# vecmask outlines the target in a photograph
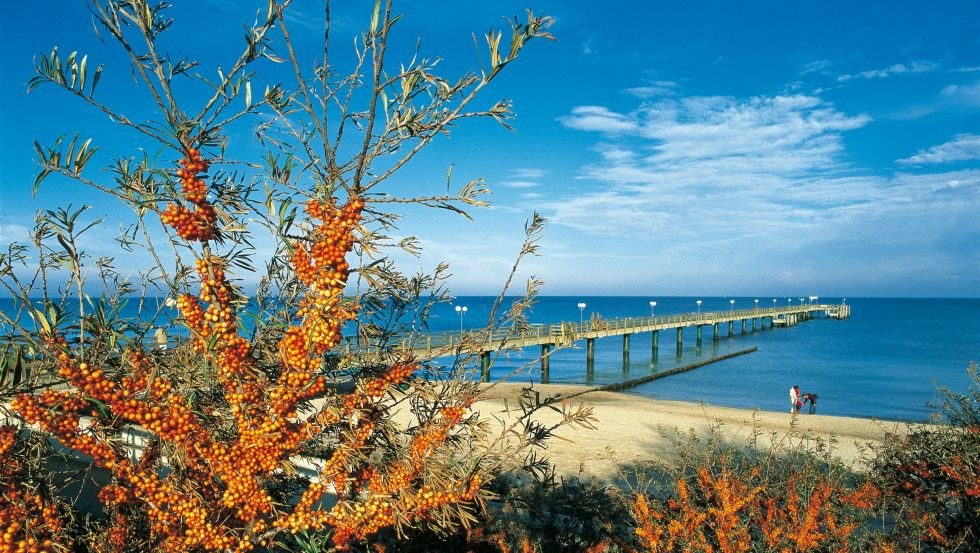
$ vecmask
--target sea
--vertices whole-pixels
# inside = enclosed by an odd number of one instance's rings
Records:
[[[624,363],[622,336],[596,339],[593,371],[587,371],[585,340],[552,351],[547,382],[598,386],[626,381],[755,346],[754,352],[711,363],[691,371],[660,378],[628,389],[625,393],[659,399],[687,401],[768,411],[789,411],[789,388],[795,385],[818,396],[815,414],[850,416],[914,422],[928,421],[941,387],[964,394],[972,384],[967,368],[971,361],[980,361],[980,299],[819,297],[815,303],[851,306],[850,317],[842,320],[814,318],[790,327],[747,326],[745,335],[736,321],[734,336],[728,337],[727,325],[721,324],[719,340],[713,340],[711,326],[704,327],[701,347],[697,347],[694,327],[684,329],[682,350],[677,352],[675,331],[660,331],[657,356],[653,357],[651,332],[630,335],[628,363]],[[526,313],[529,324],[547,328],[565,322],[664,315],[772,307],[798,304],[801,298],[728,297],[541,296],[537,298]],[[471,330],[487,327],[496,296],[459,296],[433,307],[428,323],[428,332]],[[541,382],[540,346],[494,355],[489,379],[533,384]],[[0,310],[10,314],[15,306],[10,299],[0,299]],[[136,301],[126,305],[120,315],[135,314]],[[504,298],[503,311],[509,307],[514,298]]]
[[[928,298],[819,298],[817,304],[849,304],[851,316],[842,320],[814,318],[790,327],[748,326],[745,335],[736,321],[734,336],[729,339],[727,325],[721,324],[719,340],[714,342],[710,325],[703,329],[702,347],[697,347],[694,327],[684,330],[682,351],[677,355],[675,331],[660,331],[657,359],[652,356],[652,332],[631,335],[629,363],[623,366],[623,337],[615,336],[595,340],[593,379],[587,378],[585,340],[569,348],[554,351],[550,358],[549,383],[602,385],[627,380],[755,346],[758,350],[630,388],[626,393],[659,399],[704,402],[708,404],[771,411],[789,411],[789,388],[795,385],[818,396],[815,413],[917,422],[927,421],[936,411],[929,403],[936,401],[941,386],[965,394],[972,382],[967,370],[971,361],[980,361],[980,299]],[[588,321],[591,317],[611,318],[694,313],[700,308],[702,312],[773,307],[799,304],[800,298],[742,297],[559,297],[539,297],[528,317],[531,323],[550,325],[557,321]],[[469,328],[485,325],[494,297],[456,297],[454,304],[437,306],[431,324],[433,329]],[[498,356],[491,370],[491,381],[508,375],[512,381],[540,382],[539,346],[518,353]],[[454,306],[467,307],[461,319]]]

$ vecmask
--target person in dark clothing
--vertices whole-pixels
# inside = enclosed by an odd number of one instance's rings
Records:
[[[809,403],[809,407],[808,414],[815,414],[815,408],[817,397],[817,395],[813,393],[804,393],[802,397],[804,404]]]

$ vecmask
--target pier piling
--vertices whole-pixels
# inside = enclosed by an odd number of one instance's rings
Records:
[[[629,349],[630,345],[630,338],[631,334],[627,333],[623,335],[623,366],[624,372],[628,372],[629,363],[630,355]]]
[[[523,331],[488,331],[484,334],[472,331],[435,333],[405,337],[401,342],[403,347],[419,357],[435,358],[466,353],[479,358],[480,380],[487,381],[490,377],[493,352],[505,349],[541,346],[541,382],[548,382],[550,370],[550,356],[555,346],[564,347],[582,339],[586,340],[586,365],[590,380],[594,376],[595,340],[602,337],[623,336],[622,353],[624,372],[629,371],[631,334],[651,331],[651,364],[656,365],[659,355],[659,334],[661,330],[674,329],[676,333],[676,353],[678,361],[683,359],[684,329],[695,326],[697,355],[701,355],[704,327],[710,324],[716,343],[722,322],[728,324],[728,335],[733,338],[735,321],[741,321],[741,333],[746,335],[750,318],[753,332],[766,329],[767,320],[770,329],[780,326],[791,326],[817,318],[846,319],[851,315],[851,305],[805,304],[774,308],[673,314],[647,317],[632,317],[616,319],[596,319],[587,325],[577,322],[554,323],[547,326],[536,324]],[[350,356],[373,359],[379,353],[372,344],[348,341],[345,345]]]
[[[548,383],[549,379],[550,363],[550,352],[552,347],[551,343],[541,344],[541,383]]]

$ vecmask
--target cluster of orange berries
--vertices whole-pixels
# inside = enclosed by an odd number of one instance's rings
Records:
[[[168,204],[167,208],[161,215],[161,220],[166,224],[174,228],[178,235],[182,238],[189,241],[206,241],[214,239],[216,235],[217,214],[213,206],[206,204],[197,207],[193,210],[177,204]]]
[[[417,363],[398,362],[388,369],[383,375],[369,380],[360,386],[366,396],[373,398],[381,397],[391,386],[396,386],[407,380],[418,367]]]
[[[223,380],[232,374],[239,373],[243,367],[250,350],[246,341],[237,334],[236,312],[232,305],[232,292],[224,271],[225,259],[213,256],[196,260],[195,268],[200,278],[201,286],[200,298],[189,294],[182,294],[177,300],[177,306],[184,319],[185,325],[194,333],[192,347],[197,351],[209,357],[208,344],[213,338],[217,338],[215,346],[220,353],[218,359],[219,376]],[[209,303],[206,308],[202,306],[201,301]]]
[[[343,301],[344,288],[350,275],[346,255],[352,251],[356,240],[354,232],[360,221],[364,203],[359,197],[353,196],[340,208],[333,197],[328,203],[310,199],[305,209],[311,218],[318,222],[311,233],[312,243],[308,246],[295,242],[291,262],[297,278],[309,288],[296,314],[303,322],[287,330],[277,347],[283,370],[275,388],[269,396],[276,413],[284,414],[293,410],[297,402],[322,392],[326,384],[324,380],[312,374],[320,366],[320,356],[338,345],[341,339],[341,328],[345,321],[355,319],[357,312],[357,305]]]
[[[198,177],[199,174],[206,173],[209,167],[209,163],[201,157],[199,149],[194,148],[188,149],[186,157],[179,160],[181,166],[176,175],[181,179],[182,187],[182,193],[187,200],[195,204],[200,204],[205,201],[206,187],[204,180]]]
[[[80,412],[92,412],[92,407],[78,394],[63,393],[64,400],[53,400],[55,394],[43,395],[44,401],[39,399],[43,396],[34,396],[27,394],[20,394],[11,401],[11,409],[17,412],[26,423],[39,425],[43,430],[55,436],[66,446],[92,457],[97,465],[104,466],[117,456],[114,449],[108,444],[90,433],[83,432],[80,423]],[[49,405],[45,401],[52,401]]]
[[[439,490],[427,485],[422,487],[418,492],[405,498],[406,507],[419,516],[424,516],[431,511],[449,504],[472,500],[479,491],[482,485],[482,479],[478,474],[471,477],[467,483],[460,488],[448,490]]]
[[[217,235],[217,214],[214,208],[206,199],[206,184],[199,174],[206,172],[209,166],[208,162],[202,159],[199,151],[195,148],[189,148],[185,157],[179,160],[181,167],[177,173],[181,180],[183,198],[195,206],[193,210],[182,205],[170,203],[161,215],[161,220],[173,228],[181,238],[190,241],[206,241],[211,240]]]
[[[373,470],[367,470],[362,479],[368,483],[367,489],[373,494],[382,495],[389,495],[408,486],[415,479],[416,474],[408,464],[403,462],[399,462],[390,466],[384,474]]]
[[[410,459],[416,469],[420,470],[428,456],[446,440],[451,429],[460,423],[465,413],[465,408],[458,406],[448,406],[440,409],[441,419],[431,421],[428,425],[421,428],[413,437],[409,445]]]
[[[340,502],[331,510],[328,521],[334,528],[332,540],[339,550],[344,550],[348,548],[351,541],[358,539],[364,539],[384,528],[394,525],[396,521],[396,512],[390,500],[383,496],[372,496],[365,501],[352,503]]]
[[[117,552],[125,551],[128,539],[129,530],[129,526],[127,517],[121,513],[116,513],[114,523],[107,530],[107,539],[110,551]]]
[[[22,465],[14,454],[18,429],[10,425],[0,427],[0,457],[3,461],[0,465],[0,553],[36,553],[60,550],[71,550],[72,542],[62,543],[66,529],[58,506],[46,500],[36,491],[20,485]]]
[[[313,348],[313,353],[320,354],[336,346],[340,339],[340,325],[356,316],[356,305],[344,306],[341,300],[349,275],[349,266],[345,256],[352,251],[356,240],[354,232],[361,219],[364,201],[353,195],[343,207],[336,207],[334,198],[325,204],[314,199],[307,203],[306,210],[312,219],[320,221],[311,234],[313,240],[308,249],[302,243],[295,243],[291,262],[298,279],[311,289],[299,309],[298,316],[305,318],[304,331]],[[286,357],[287,366],[301,366],[310,352],[295,352],[307,354],[300,358],[294,356]]]

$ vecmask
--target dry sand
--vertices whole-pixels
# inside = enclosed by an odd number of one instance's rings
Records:
[[[557,433],[562,439],[549,439],[546,454],[560,475],[592,477],[607,481],[615,480],[620,471],[640,463],[666,459],[671,456],[680,433],[693,432],[704,435],[717,426],[721,438],[739,443],[750,442],[755,434],[758,446],[767,448],[772,444],[785,449],[816,449],[821,442],[838,459],[857,470],[861,470],[861,461],[870,444],[880,443],[889,434],[901,434],[908,430],[906,423],[847,417],[782,413],[714,406],[704,404],[650,399],[635,395],[613,392],[590,392],[588,387],[565,385],[534,385],[543,396],[550,394],[574,395],[569,401],[590,404],[593,410],[595,429],[563,427]],[[508,410],[513,414],[522,385],[503,383],[484,390],[484,399],[473,407],[487,415],[507,416]],[[545,408],[537,417],[547,424],[561,419],[560,415]]]

